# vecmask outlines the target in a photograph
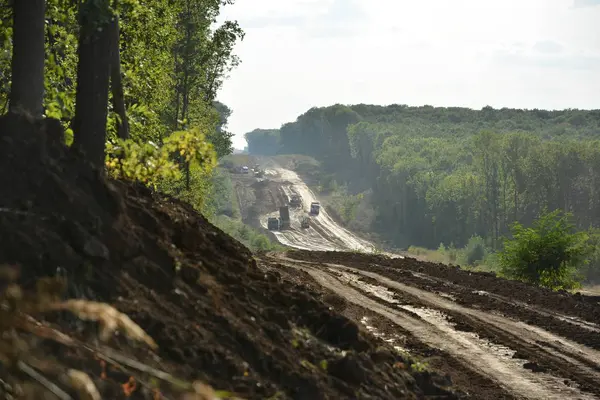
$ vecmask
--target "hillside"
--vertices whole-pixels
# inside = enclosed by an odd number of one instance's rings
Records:
[[[360,104],[349,106],[337,105],[324,108],[314,108],[277,130],[256,130],[246,135],[251,151],[260,154],[271,154],[276,147],[278,154],[302,154],[316,158],[322,165],[322,186],[325,190],[336,191],[349,200],[344,203],[348,223],[352,220],[366,232],[377,232],[395,247],[422,246],[435,249],[442,245],[460,248],[481,237],[487,247],[497,250],[514,220],[529,225],[545,208],[573,212],[577,225],[582,229],[600,226],[600,111],[570,110],[552,111],[484,108],[480,110],[423,106],[411,107],[402,105],[376,106]],[[590,272],[588,278],[596,278],[595,272]]]
[[[0,263],[3,267],[2,306],[23,304],[15,312],[3,307],[1,357],[7,368],[0,372],[2,396],[20,391],[74,393],[64,377],[70,367],[88,373],[104,398],[172,398],[191,388],[191,382],[198,379],[224,391],[218,398],[236,396],[249,399],[336,399],[374,396],[380,398],[421,397],[436,393],[444,398],[455,398],[451,392],[440,387],[436,375],[393,366],[399,362],[410,367],[410,361],[381,341],[363,333],[355,323],[331,309],[302,286],[257,263],[246,248],[210,224],[189,205],[133,184],[106,180],[100,172],[87,164],[77,153],[54,139],[61,136],[60,128],[50,122],[41,124],[11,114],[0,119],[0,186],[12,189],[0,198]],[[29,319],[18,311],[45,311],[44,304],[74,297],[108,303],[126,314],[158,344],[154,352],[127,339],[127,331],[107,336],[108,344],[98,343],[95,324],[52,312]],[[5,280],[16,266],[21,271],[17,282],[36,306],[30,309],[26,303],[14,302],[15,287]],[[66,292],[55,291],[62,279],[52,283],[43,277],[66,278]],[[368,379],[356,380],[356,371],[369,370]],[[29,292],[37,286],[38,294]]]

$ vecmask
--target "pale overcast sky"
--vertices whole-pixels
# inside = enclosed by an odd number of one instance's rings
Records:
[[[236,0],[236,4],[224,8],[220,19],[238,20],[246,35],[245,40],[236,46],[236,52],[243,62],[230,75],[218,97],[233,110],[228,129],[236,134],[234,144],[238,149],[245,146],[243,134],[256,128],[279,128],[282,123],[292,121],[313,106],[362,103],[448,106],[542,108],[600,108],[600,0],[286,0]]]

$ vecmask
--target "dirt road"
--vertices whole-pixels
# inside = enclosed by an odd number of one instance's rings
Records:
[[[493,282],[499,280],[485,274],[473,287],[474,280],[461,280],[462,275],[470,273],[442,266],[452,278],[442,279],[442,274],[428,274],[420,261],[411,259],[397,260],[359,254],[314,252],[292,252],[288,254],[272,254],[261,260],[265,266],[294,275],[300,280],[311,280],[315,286],[314,290],[323,290],[341,297],[348,305],[344,313],[363,323],[366,328],[403,351],[431,358],[431,367],[449,374],[458,387],[475,398],[570,399],[600,399],[600,328],[594,317],[600,313],[600,304],[570,298],[561,300],[561,294],[532,290],[528,302],[521,302],[506,294],[516,290],[523,292],[521,284],[503,281],[501,289],[495,288]]]
[[[316,201],[315,195],[295,172],[270,162],[264,181],[253,184],[255,201],[259,204],[260,224],[266,228],[267,216],[278,216],[277,207],[288,203],[292,194],[300,194],[304,201],[304,208],[290,209],[291,229],[274,232],[279,242],[300,250],[267,255],[259,261],[263,268],[275,270],[321,294],[323,300],[335,299],[330,305],[400,351],[424,359],[431,369],[447,374],[455,385],[469,398],[539,399],[600,399],[600,303],[594,298],[546,291],[516,282],[501,280],[490,274],[473,273],[444,265],[428,263],[409,258],[395,260],[385,255],[368,255],[375,247],[338,225],[324,209],[314,220],[310,229],[300,229],[300,219],[311,201]]]
[[[322,207],[319,215],[311,217],[311,226],[307,229],[302,229],[300,223],[302,217],[306,215],[311,203],[318,200],[314,193],[298,175],[293,171],[283,168],[271,160],[262,159],[262,164],[266,165],[264,178],[242,177],[237,176],[236,192],[244,218],[248,215],[247,209],[253,208],[254,213],[258,213],[258,223],[267,230],[267,217],[279,217],[278,207],[289,204],[292,195],[297,194],[301,196],[303,201],[303,206],[299,208],[290,208],[290,229],[273,232],[279,242],[290,247],[304,250],[341,251],[358,251],[368,253],[376,251],[373,243],[360,238],[337,223],[327,211],[326,207]],[[248,194],[249,185],[255,190]],[[398,255],[385,253],[392,257],[402,257]]]

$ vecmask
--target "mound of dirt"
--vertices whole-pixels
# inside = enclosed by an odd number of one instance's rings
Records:
[[[363,333],[357,325],[317,300],[304,287],[282,279],[276,272],[265,272],[258,267],[247,249],[212,225],[187,204],[156,194],[141,186],[106,180],[101,173],[87,165],[81,156],[62,144],[60,128],[55,121],[35,122],[19,116],[0,117],[0,264],[19,264],[22,270],[21,283],[24,288],[33,287],[39,277],[65,275],[69,283],[68,296],[109,303],[140,325],[159,344],[156,353],[134,344],[123,336],[115,335],[108,343],[113,351],[97,343],[91,323],[58,316],[45,322],[111,357],[92,357],[85,346],[69,346],[38,338],[35,343],[52,362],[88,372],[105,398],[159,398],[175,391],[152,368],[165,371],[189,381],[198,379],[247,399],[346,399],[367,398],[386,399],[435,397],[456,398],[434,374],[414,374],[403,366],[402,359],[382,342]],[[0,391],[22,387],[27,377],[2,368]],[[124,360],[120,367],[108,361],[117,359]]]

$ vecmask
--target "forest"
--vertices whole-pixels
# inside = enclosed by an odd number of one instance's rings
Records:
[[[142,181],[149,186],[191,202],[196,208],[208,214],[215,206],[210,201],[214,186],[213,172],[217,158],[232,152],[231,135],[226,128],[231,109],[215,99],[226,75],[241,62],[233,52],[234,44],[243,39],[244,33],[236,22],[226,21],[219,25],[215,23],[222,7],[234,0],[94,0],[78,1],[50,0],[18,1],[0,0],[0,112],[26,112],[33,116],[59,121],[65,132],[63,140],[74,149],[85,154],[90,163],[107,168],[112,177]]]
[[[379,106],[362,104],[348,106],[340,104],[324,108],[313,108],[278,130],[256,130],[246,134],[249,151],[258,154],[306,154],[320,161],[325,174],[346,192],[348,199],[368,199],[368,205],[360,208],[374,212],[355,213],[360,201],[354,201],[355,211],[348,219],[359,219],[365,231],[377,232],[398,248],[420,246],[432,249],[462,247],[479,238],[491,251],[502,247],[502,238],[509,235],[512,224],[518,222],[529,227],[543,212],[557,210],[572,213],[577,229],[595,231],[600,225],[600,111],[571,110],[547,111],[484,107],[480,110],[452,107],[411,107],[404,105]]]

